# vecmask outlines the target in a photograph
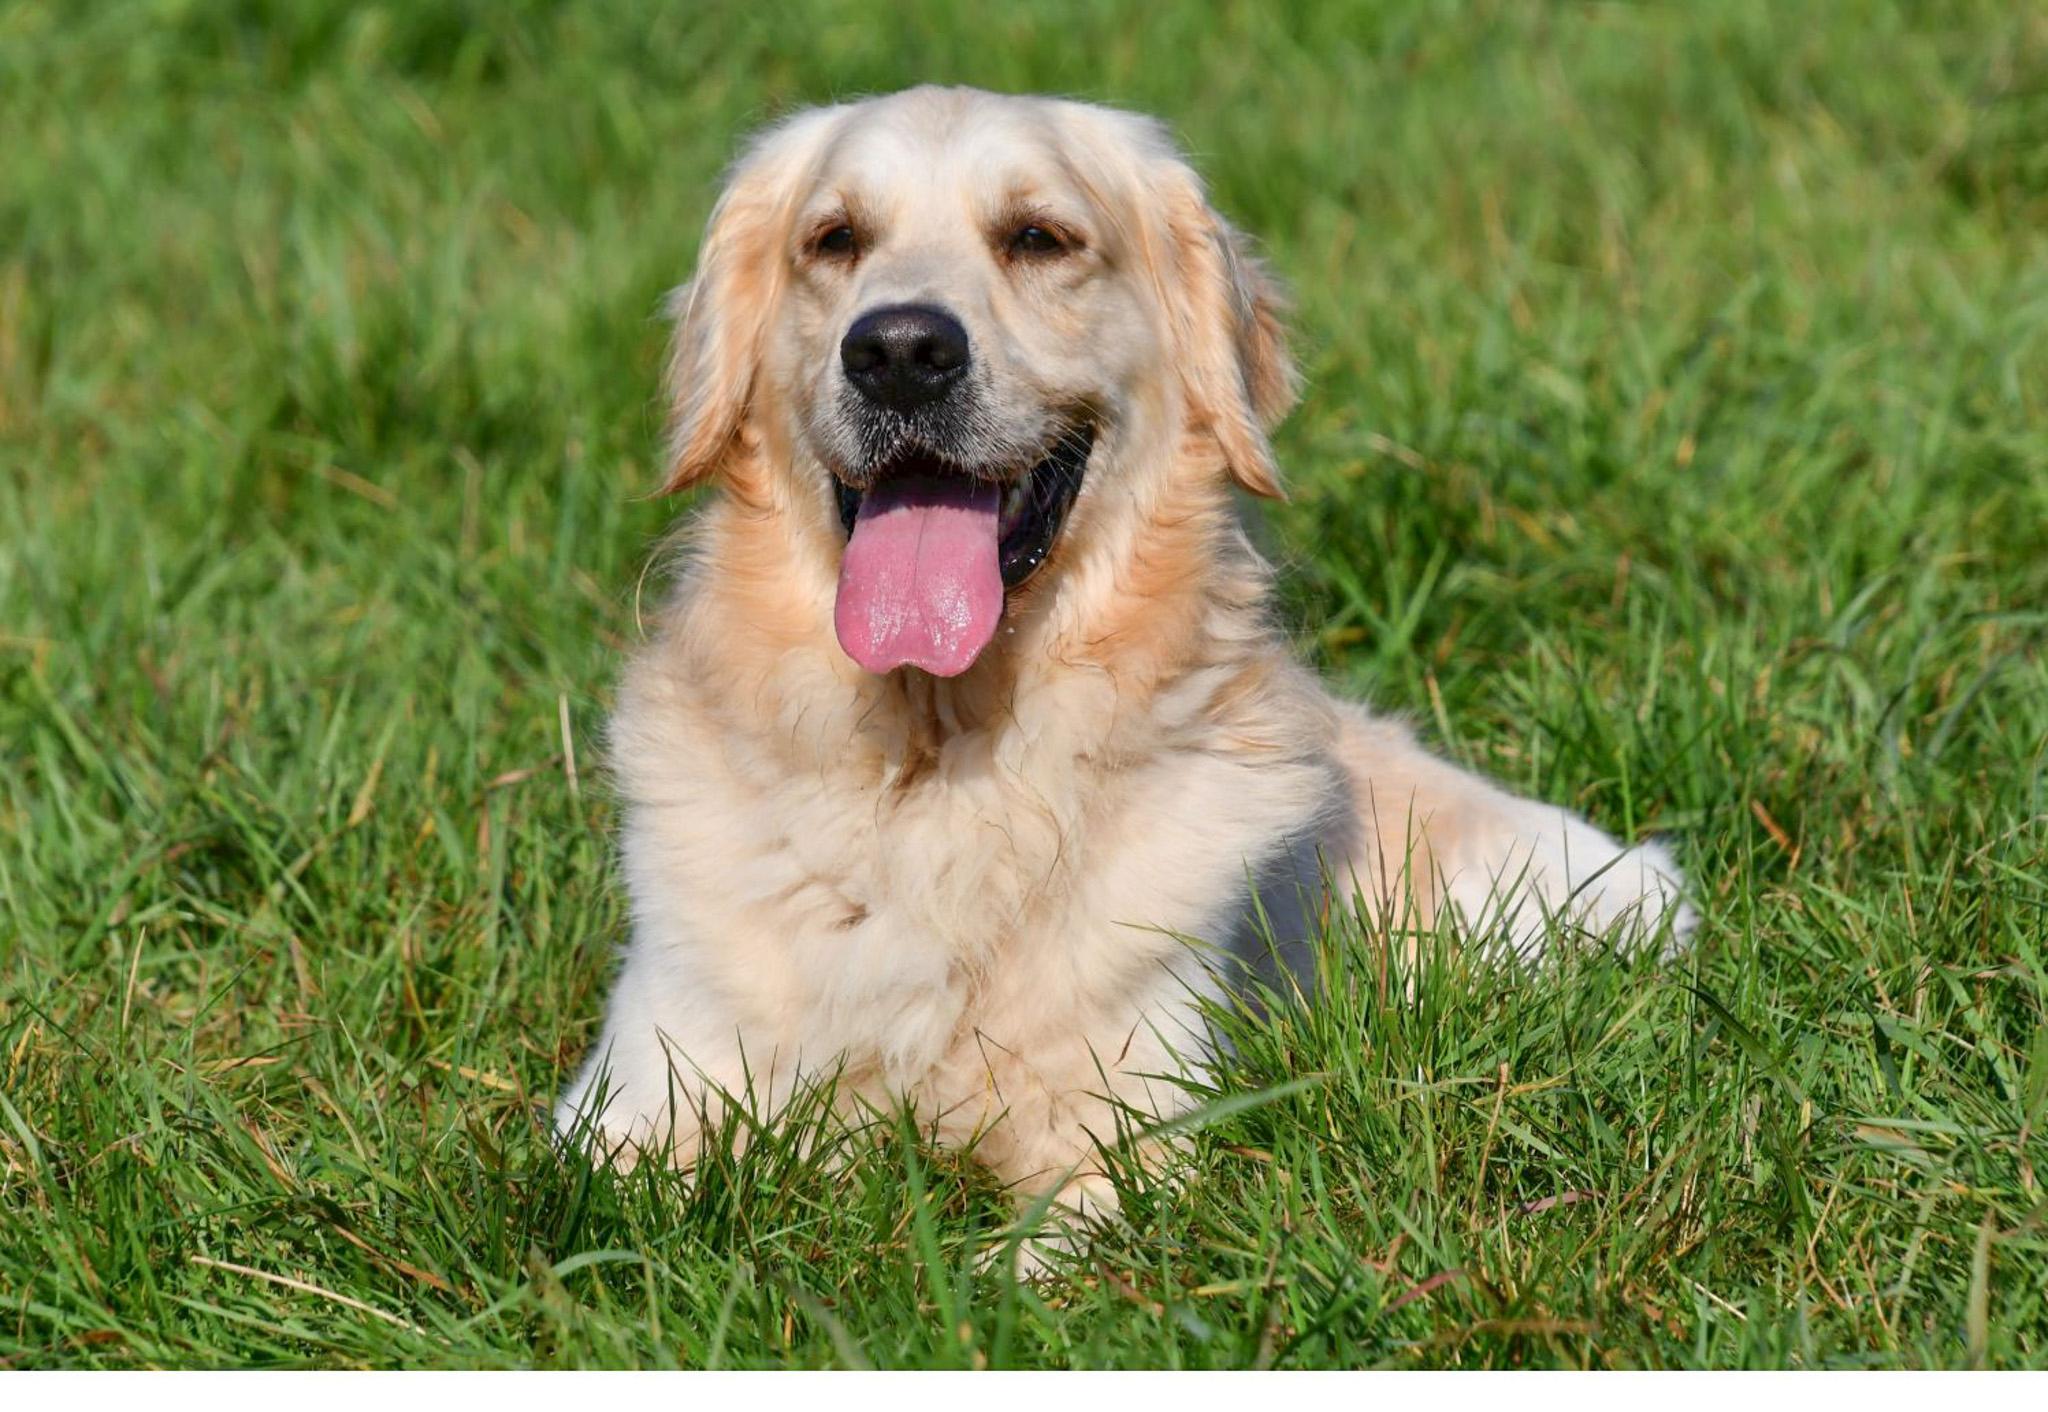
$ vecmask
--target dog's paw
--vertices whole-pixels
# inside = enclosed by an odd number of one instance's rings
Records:
[[[1084,1251],[1089,1237],[1086,1230],[1069,1222],[1051,1220],[1027,1235],[1010,1237],[988,1249],[982,1258],[981,1267],[984,1271],[997,1271],[1006,1264],[1015,1282],[1043,1288],[1059,1283],[1068,1276]]]
[[[562,1154],[581,1158],[594,1167],[611,1167],[621,1172],[631,1171],[642,1158],[642,1144],[631,1131],[614,1129],[600,1122],[591,1120],[564,1101],[554,1111],[552,1124],[555,1147]]]
[[[1024,1202],[1018,1222],[1004,1238],[984,1254],[982,1269],[998,1269],[1006,1260],[1016,1281],[1041,1286],[1061,1281],[1074,1270],[1099,1232],[1119,1219],[1120,1202],[1113,1184],[1097,1172],[1070,1177],[1048,1201],[1043,1196]]]
[[[557,1150],[582,1157],[595,1167],[608,1166],[620,1172],[630,1171],[645,1160],[682,1168],[694,1154],[694,1145],[688,1141],[694,1130],[680,1132],[667,1115],[667,1105],[646,1105],[647,1112],[612,1087],[608,1073],[584,1073],[557,1101],[551,1118]]]
[[[1445,878],[1445,899],[1475,936],[1498,941],[1524,960],[1542,959],[1557,938],[1582,937],[1632,952],[1653,944],[1667,960],[1687,949],[1700,917],[1684,896],[1683,876],[1664,845],[1653,841],[1626,848],[1584,821],[1558,810],[1550,817],[1513,834],[1497,838],[1482,856],[1469,856]]]

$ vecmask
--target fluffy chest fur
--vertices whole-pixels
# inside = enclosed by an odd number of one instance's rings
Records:
[[[990,1042],[1010,1053],[1060,1045],[1206,984],[1198,940],[1224,942],[1254,864],[1300,830],[1319,806],[1328,769],[1296,729],[1256,742],[1261,703],[1298,702],[1293,670],[1261,650],[1182,672],[1131,702],[1128,683],[1085,664],[1004,683],[999,709],[919,674],[877,683],[822,669],[830,654],[785,653],[752,685],[744,669],[715,672],[695,661],[687,629],[651,646],[629,678],[615,724],[616,769],[629,800],[626,864],[639,932],[673,955],[709,1010],[730,1015],[750,1039],[809,1069],[836,1064],[895,1093],[915,1091]],[[680,747],[717,739],[715,753]]]

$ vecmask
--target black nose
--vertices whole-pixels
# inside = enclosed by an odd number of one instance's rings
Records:
[[[971,358],[965,328],[949,314],[931,307],[906,305],[873,310],[856,320],[841,342],[841,359],[848,378],[868,399],[905,414],[939,400],[964,374]]]

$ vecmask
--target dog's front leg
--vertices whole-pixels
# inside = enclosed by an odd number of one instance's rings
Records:
[[[1008,1239],[991,1257],[1006,1251],[1019,1278],[1042,1278],[1084,1248],[1093,1232],[1118,1220],[1122,1202],[1113,1172],[1140,1170],[1158,1177],[1173,1170],[1174,1144],[1155,1129],[1188,1106],[1186,1091],[1166,1078],[1186,1063],[1142,1023],[1106,1043],[1080,1036],[1000,1052],[985,1044],[983,1116],[974,1134],[959,1134],[1010,1191],[1019,1217]]]
[[[555,1108],[555,1128],[564,1140],[581,1146],[595,1158],[624,1168],[646,1159],[685,1169],[696,1163],[706,1133],[719,1130],[733,1107],[764,1116],[777,1112],[795,1086],[794,1064],[769,1041],[750,1043],[737,1020],[711,1001],[711,989],[681,974],[673,956],[639,947],[631,951],[615,986],[602,1035]]]

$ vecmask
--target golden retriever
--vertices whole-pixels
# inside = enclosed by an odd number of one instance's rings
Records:
[[[805,1076],[836,1071],[842,1092],[911,1107],[939,1141],[964,1145],[1021,1194],[1087,1213],[1115,1201],[1096,1147],[1131,1110],[1167,1117],[1188,1101],[1168,1076],[1204,1052],[1199,1006],[1234,974],[1197,937],[1265,977],[1304,979],[1330,898],[1424,927],[1445,916],[1479,936],[1533,955],[1560,927],[1675,945],[1694,925],[1673,862],[1653,843],[1628,849],[1560,808],[1517,798],[1423,751],[1403,727],[1328,696],[1270,622],[1269,571],[1242,534],[1231,485],[1268,497],[1281,488],[1267,433],[1297,393],[1271,283],[1155,121],[1079,102],[930,87],[796,114],[752,142],[710,218],[695,277],[672,301],[670,488],[715,487],[691,526],[677,591],[625,677],[610,738],[634,926],[600,1039],[558,1107],[557,1124],[619,1158],[652,1153],[684,1166],[725,1095],[745,1090],[771,1110]]]

